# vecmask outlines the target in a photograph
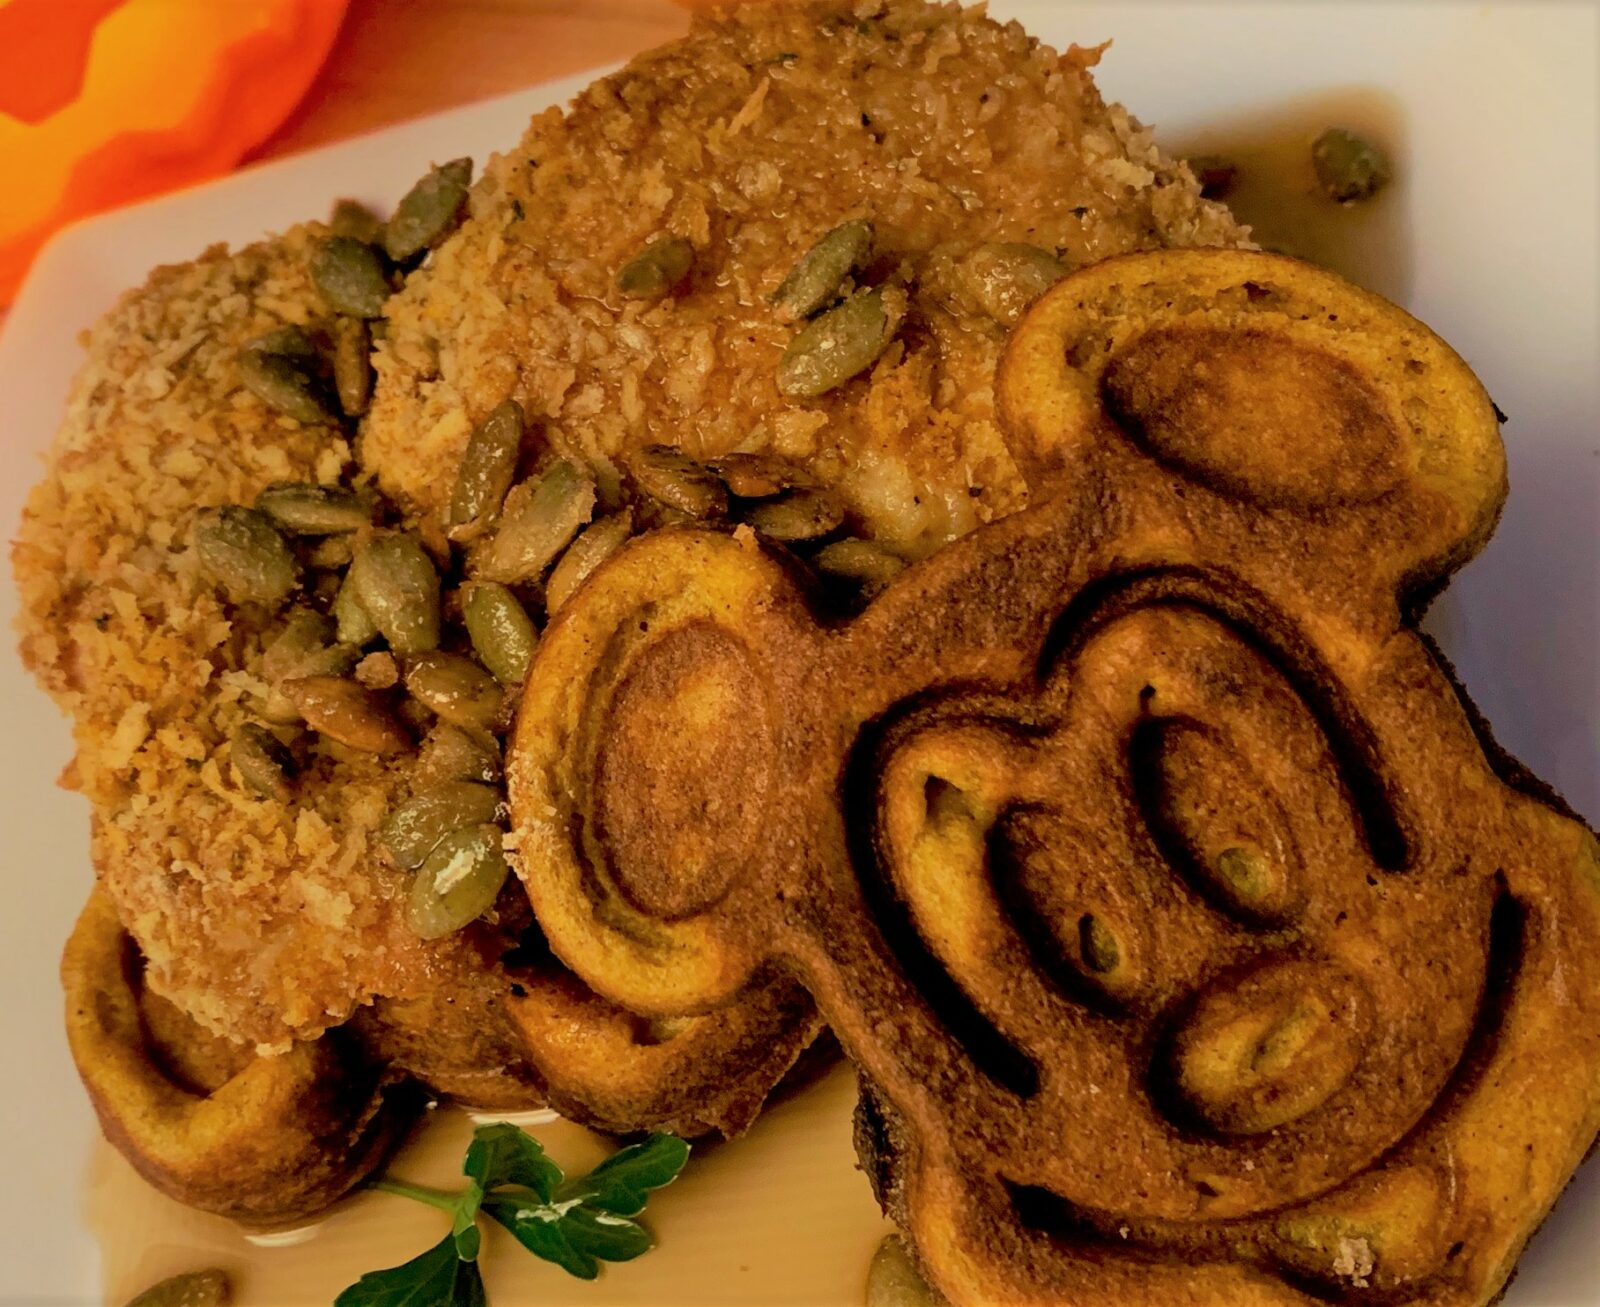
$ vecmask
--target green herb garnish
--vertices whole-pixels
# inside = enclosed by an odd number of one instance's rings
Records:
[[[487,1297],[477,1262],[481,1239],[477,1221],[481,1213],[503,1225],[527,1250],[585,1280],[597,1277],[601,1262],[626,1262],[651,1249],[654,1240],[635,1219],[643,1210],[649,1193],[674,1181],[689,1156],[689,1144],[672,1135],[655,1134],[612,1155],[585,1176],[568,1179],[535,1138],[508,1122],[477,1128],[462,1167],[468,1183],[453,1195],[385,1178],[371,1187],[427,1204],[450,1215],[452,1229],[437,1245],[400,1266],[365,1274],[336,1298],[334,1307],[487,1307]]]

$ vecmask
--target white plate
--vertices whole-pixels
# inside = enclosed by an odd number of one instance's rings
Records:
[[[1373,85],[1396,96],[1404,115],[1403,197],[1413,244],[1409,307],[1449,338],[1474,366],[1506,413],[1513,494],[1491,546],[1463,573],[1430,622],[1507,746],[1592,818],[1600,811],[1600,304],[1595,242],[1600,226],[1600,113],[1595,68],[1600,12],[1593,4],[1057,4],[1050,0],[996,0],[993,9],[1055,44],[1117,40],[1099,70],[1102,88],[1170,137],[1319,90]],[[51,784],[70,754],[67,729],[21,669],[8,642],[0,666],[0,814],[9,842],[0,942],[8,989],[0,1021],[7,1071],[0,1079],[0,1238],[10,1253],[0,1265],[0,1301],[24,1304],[98,1301],[99,1254],[83,1223],[84,1179],[94,1125],[64,1049],[55,977],[57,952],[89,883],[84,805]],[[0,333],[0,522],[9,538],[78,361],[77,333],[156,263],[186,259],[214,240],[244,241],[324,210],[337,194],[390,205],[427,161],[511,147],[532,111],[565,100],[587,80],[580,77],[424,120],[91,220],[63,233],[44,251]],[[1535,1243],[1506,1302],[1512,1307],[1600,1305],[1600,1244],[1590,1231],[1600,1205],[1600,1169],[1588,1168]],[[0,614],[8,630],[17,602],[9,584],[0,587]],[[680,1280],[679,1301],[702,1301]],[[718,1160],[736,1165],[737,1144]]]

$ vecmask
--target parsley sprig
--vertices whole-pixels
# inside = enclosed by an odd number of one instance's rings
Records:
[[[481,1245],[478,1216],[485,1215],[502,1225],[529,1251],[583,1279],[595,1279],[602,1263],[628,1261],[651,1249],[652,1237],[635,1219],[644,1209],[649,1192],[673,1182],[689,1157],[689,1144],[672,1135],[655,1134],[614,1154],[584,1176],[568,1179],[535,1138],[507,1122],[477,1128],[462,1167],[468,1183],[454,1195],[386,1178],[371,1187],[433,1206],[451,1217],[451,1230],[440,1242],[409,1262],[365,1275],[338,1296],[334,1307],[487,1307],[487,1297],[477,1260]]]

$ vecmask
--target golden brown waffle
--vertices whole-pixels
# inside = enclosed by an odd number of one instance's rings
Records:
[[[863,1138],[888,1204],[933,1283],[958,1304],[1284,1307],[1321,1301],[1478,1305],[1495,1295],[1600,1126],[1600,864],[1591,832],[1499,752],[1413,619],[1420,601],[1487,537],[1506,490],[1493,406],[1460,358],[1415,319],[1330,275],[1272,255],[1172,252],[1115,259],[1072,276],[1037,305],[1012,339],[998,388],[1012,447],[1044,502],[952,545],[903,577],[851,624],[821,624],[784,561],[748,539],[680,529],[640,539],[611,560],[547,632],[521,710],[509,781],[528,894],[554,951],[609,1000],[663,1019],[725,1006],[757,972],[778,967],[807,987],[869,1087]]]

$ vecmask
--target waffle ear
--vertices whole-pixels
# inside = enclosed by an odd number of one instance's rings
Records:
[[[806,706],[795,701],[789,684],[821,632],[783,568],[750,540],[671,528],[642,538],[610,560],[544,634],[538,671],[525,690],[506,774],[515,812],[543,816],[519,852],[530,900],[555,953],[606,997],[646,1017],[710,1010],[743,988],[765,953],[765,942],[749,931],[749,903],[782,788],[782,736],[811,726]]]
[[[1475,553],[1492,529],[1506,492],[1505,462],[1493,404],[1467,366],[1439,336],[1395,306],[1318,268],[1281,256],[1221,250],[1141,253],[1093,264],[1063,281],[1036,305],[1014,335],[998,375],[998,405],[1017,461],[1038,499],[1079,489],[1085,473],[1105,468],[1107,452],[1132,453],[1203,493],[1298,524],[1306,545],[1316,548],[1322,535],[1355,535],[1383,580],[1431,580]]]

